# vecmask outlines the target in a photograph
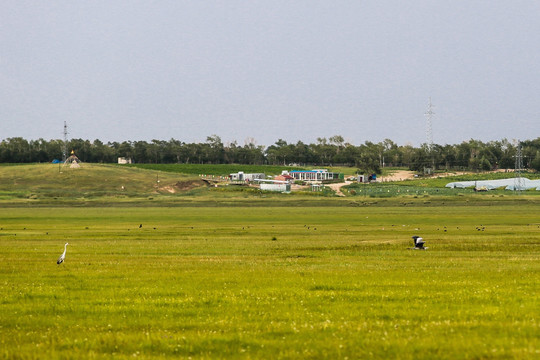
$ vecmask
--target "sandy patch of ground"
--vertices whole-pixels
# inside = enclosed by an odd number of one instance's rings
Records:
[[[161,187],[160,190],[166,191],[170,193],[176,193],[180,191],[187,191],[196,188],[204,186],[208,186],[208,184],[207,183],[202,181],[203,180],[187,180],[183,181],[178,181],[176,184],[168,186]]]
[[[380,177],[380,181],[400,181],[412,179],[414,178],[415,173],[414,171],[404,170],[398,170],[386,176],[382,177]]]
[[[407,180],[414,179],[416,172],[407,170],[399,170],[394,172],[387,176],[381,177],[378,179],[381,181],[402,181]],[[467,172],[449,172],[445,173],[436,173],[433,178],[453,176],[457,176],[461,175],[468,174]]]

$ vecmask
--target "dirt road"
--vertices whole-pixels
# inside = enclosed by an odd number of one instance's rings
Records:
[[[400,181],[412,179],[414,178],[415,172],[407,170],[398,170],[386,176],[381,177],[380,180],[383,181]]]
[[[348,185],[352,183],[351,181],[345,181],[345,183],[334,183],[326,185],[328,187],[329,187],[336,192],[336,195],[341,196],[346,196],[342,193],[341,188],[343,186]]]
[[[379,178],[379,181],[401,181],[415,178],[414,177],[415,173],[416,172],[404,170],[399,170],[394,172],[389,175]],[[341,190],[341,187],[348,185],[352,183],[352,181],[346,181],[343,183],[338,183],[325,185],[336,192],[336,195],[341,196],[345,196]]]

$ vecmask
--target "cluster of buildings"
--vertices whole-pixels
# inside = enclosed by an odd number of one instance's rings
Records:
[[[261,190],[281,192],[291,192],[291,185],[296,181],[313,184],[321,184],[326,181],[344,180],[344,173],[329,172],[327,169],[315,169],[313,170],[299,170],[283,171],[280,175],[268,179],[264,173],[247,173],[241,172],[230,174],[229,177],[230,181],[235,182],[258,182]]]

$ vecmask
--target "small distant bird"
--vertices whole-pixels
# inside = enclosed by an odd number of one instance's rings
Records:
[[[64,251],[60,257],[58,258],[57,263],[58,264],[62,264],[60,263],[64,262],[65,257],[67,248],[68,243],[66,243],[64,249]]]
[[[412,236],[414,243],[414,248],[417,249],[425,249],[424,246],[425,242],[422,237],[418,236],[414,235],[416,236]]]
[[[142,228],[143,225],[141,224],[140,223],[139,228]]]

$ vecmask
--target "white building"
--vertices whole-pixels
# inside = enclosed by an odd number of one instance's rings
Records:
[[[291,190],[291,185],[287,183],[262,183],[261,182],[260,187],[261,190],[279,192],[290,192]]]
[[[230,180],[235,181],[253,181],[259,179],[265,179],[266,177],[264,173],[249,173],[239,172],[237,173],[233,173],[229,175]]]
[[[130,158],[122,157],[118,157],[118,164],[130,164],[132,163],[132,159]]]
[[[296,180],[307,181],[322,181],[327,180],[344,179],[344,175],[341,173],[328,172],[328,170],[324,169],[316,169],[312,170],[293,170],[288,173],[291,176]]]

